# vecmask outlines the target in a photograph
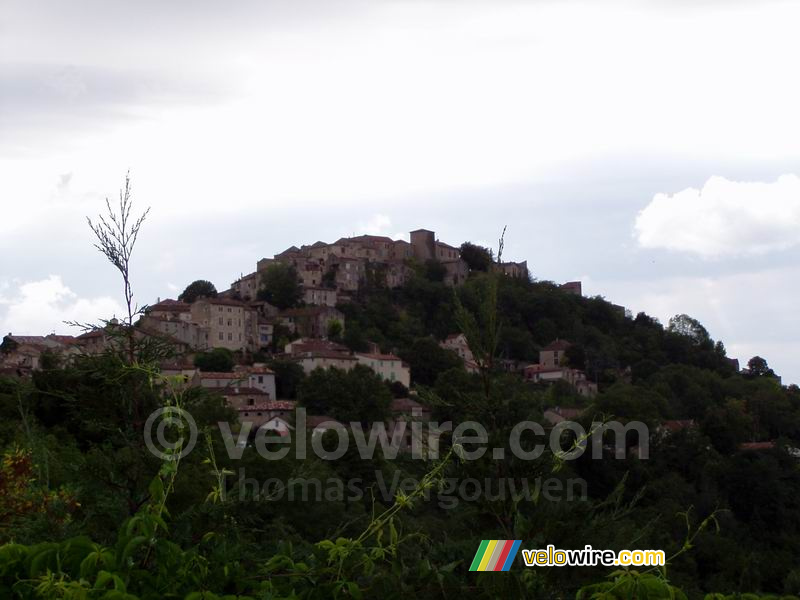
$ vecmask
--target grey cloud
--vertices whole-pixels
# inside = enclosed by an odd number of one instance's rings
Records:
[[[55,64],[51,65],[11,64],[0,64],[0,153],[11,153],[23,151],[27,144],[36,140],[40,133],[49,136],[60,133],[65,134],[78,129],[101,127],[112,121],[136,118],[139,110],[148,106],[177,104],[190,105],[219,102],[232,92],[223,82],[206,80],[157,71],[128,68],[110,68],[80,65]]]

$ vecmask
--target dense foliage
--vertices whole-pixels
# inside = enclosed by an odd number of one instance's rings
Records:
[[[294,266],[283,263],[277,263],[269,265],[261,276],[257,296],[259,300],[263,300],[280,309],[290,308],[298,305],[302,297],[302,288],[299,282],[297,270]]]
[[[700,598],[709,593],[800,594],[800,474],[794,448],[800,445],[800,389],[782,386],[765,362],[755,361],[747,373],[737,373],[719,343],[691,317],[679,316],[667,328],[643,313],[631,318],[601,298],[575,297],[548,283],[501,277],[478,270],[455,293],[424,265],[402,289],[373,288],[340,307],[347,317],[343,339],[351,348],[371,341],[409,361],[418,397],[440,422],[475,420],[488,428],[487,448],[506,447],[514,425],[527,419],[543,423],[543,410],[558,406],[584,409],[580,421],[589,431],[591,420],[644,421],[651,430],[650,458],[638,458],[639,438],[628,436],[624,459],[592,460],[589,450],[573,462],[562,456],[574,440],[532,462],[512,455],[461,460],[478,446],[444,435],[440,459],[417,460],[406,454],[362,459],[352,446],[340,460],[297,459],[298,435],[283,445],[290,450],[282,460],[267,461],[249,444],[237,459],[215,423],[236,418],[220,397],[204,389],[184,389],[157,375],[157,361],[138,348],[133,360],[112,350],[65,364],[49,364],[29,381],[0,380],[0,445],[4,450],[0,489],[0,597],[19,598],[431,598],[467,596],[479,598]],[[524,568],[519,558],[509,573],[472,573],[467,570],[481,539],[522,539],[524,547],[662,548],[672,559],[667,569],[615,571],[598,567]],[[273,358],[281,396],[296,397],[315,412],[347,420],[370,421],[386,418],[391,394],[369,371],[302,373],[295,364]],[[601,386],[594,399],[577,396],[569,385],[535,386],[506,369],[536,360],[538,350],[557,337],[575,344],[567,358]],[[188,409],[201,431],[196,448],[180,461],[156,458],[146,449],[142,433],[148,413],[166,404]],[[488,373],[468,375],[455,355],[438,347],[438,340],[463,329]],[[585,495],[552,497],[536,479],[566,488],[583,479]],[[492,492],[463,498],[458,487],[465,479],[485,483]],[[671,419],[695,422],[674,432],[660,425]],[[748,450],[744,443],[774,441],[774,446]],[[511,493],[498,494],[500,482],[512,482]],[[318,498],[308,481],[323,482]]]
[[[193,303],[200,297],[212,298],[216,297],[218,293],[214,284],[206,280],[196,280],[188,285],[178,297],[178,300],[187,303]]]

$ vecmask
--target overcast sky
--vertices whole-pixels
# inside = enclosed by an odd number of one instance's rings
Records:
[[[207,277],[223,290],[240,274],[254,271],[256,261],[291,246],[360,233],[398,235],[425,226],[453,245],[466,240],[493,245],[507,223],[506,258],[527,261],[534,277],[558,281],[582,279],[585,292],[667,320],[678,312],[695,316],[743,362],[758,353],[788,382],[800,382],[800,164],[799,3],[701,0],[606,2],[479,0],[186,2],[85,0],[78,2],[0,0],[0,333],[35,334],[67,331],[63,319],[89,320],[120,313],[121,293],[115,272],[92,247],[84,216],[100,212],[105,196],[114,198],[130,168],[138,207],[152,206],[134,265],[134,290],[140,302],[176,296],[190,280]]]

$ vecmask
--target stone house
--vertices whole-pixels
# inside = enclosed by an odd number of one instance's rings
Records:
[[[303,301],[308,305],[336,307],[338,294],[336,289],[310,286],[304,289]]]
[[[255,348],[256,342],[257,320],[255,312],[246,304],[240,301],[229,298],[203,298],[196,301],[191,305],[191,320],[208,330],[208,343],[211,348],[226,348],[232,351],[241,351]]]
[[[345,325],[345,315],[337,309],[329,306],[313,306],[298,308],[288,309],[280,313],[279,318],[281,323],[293,333],[306,337],[323,338],[327,336],[329,328],[332,322],[337,321],[342,325],[342,331]]]
[[[390,354],[356,353],[355,356],[359,364],[366,366],[382,377],[385,381],[394,382],[399,382],[407,388],[410,387],[410,367],[398,357]]]

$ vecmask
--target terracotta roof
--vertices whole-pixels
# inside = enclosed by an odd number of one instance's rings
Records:
[[[569,341],[557,339],[546,346],[541,351],[564,351],[572,345]]]
[[[164,312],[190,312],[190,304],[172,299],[166,299],[148,307],[147,308],[147,312],[155,311]]]
[[[64,335],[50,334],[46,338],[65,345],[69,345],[74,344],[76,340],[75,336],[68,335]]]
[[[371,353],[356,353],[356,356],[364,357],[376,360],[397,361],[402,361],[399,357],[391,354]]]
[[[250,367],[244,372],[257,375],[264,374],[274,374],[273,370],[267,367]]]
[[[240,407],[236,409],[239,411],[259,410],[274,411],[278,410],[289,411],[293,411],[296,407],[296,401],[280,400],[276,401],[270,401],[248,406]]]
[[[459,333],[455,333],[453,334],[449,334],[445,339],[445,341],[453,341],[459,338],[465,334]]]
[[[343,425],[341,423],[332,417],[328,416],[314,415],[309,415],[305,418],[307,427],[312,428],[316,428],[321,424],[327,421],[336,424]]]
[[[238,372],[203,372],[201,371],[200,375],[202,379],[231,379],[235,380],[240,379],[244,379],[248,377],[248,373]]]
[[[93,329],[95,330],[88,331],[76,337],[77,340],[84,340],[94,338],[102,337],[105,333],[100,329]]]
[[[326,340],[311,338],[302,338],[288,344],[290,348],[290,353],[294,355],[308,352],[323,351],[349,353],[349,349],[345,346],[337,343]]]
[[[775,447],[775,441],[765,441],[763,442],[757,442],[743,443],[739,445],[739,450],[764,450],[771,449]]]
[[[445,247],[445,248],[453,250],[460,251],[460,249],[438,240],[436,242],[437,247],[438,246]]]
[[[386,236],[366,235],[361,235],[359,236],[355,236],[349,239],[353,241],[358,241],[381,242],[392,243],[393,241],[392,239]]]
[[[48,342],[44,336],[9,335],[8,337],[19,344],[45,345]]]
[[[556,407],[553,411],[567,419],[573,419],[579,417],[583,413],[583,409],[577,408],[564,408]]]
[[[244,307],[248,305],[246,303],[232,298],[220,297],[219,296],[214,298],[203,298],[198,300],[204,300],[210,304],[215,305],[237,306]]]
[[[672,433],[678,432],[678,431],[695,427],[695,422],[692,418],[687,420],[669,420],[662,423],[662,426]]]
[[[401,398],[397,399],[393,399],[391,402],[390,408],[392,412],[412,412],[413,409],[418,409],[422,411],[430,411],[429,408],[410,398]]]

